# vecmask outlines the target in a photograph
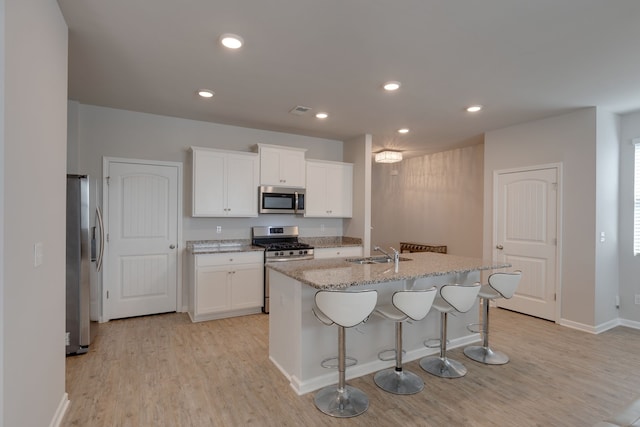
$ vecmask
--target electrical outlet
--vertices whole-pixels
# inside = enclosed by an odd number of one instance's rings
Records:
[[[70,332],[66,332],[65,337],[65,345],[68,346],[70,345]]]
[[[635,303],[636,305],[640,305],[640,294],[636,294],[635,297]]]
[[[221,226],[217,226],[216,229],[216,233],[219,234],[222,232],[222,228]]]

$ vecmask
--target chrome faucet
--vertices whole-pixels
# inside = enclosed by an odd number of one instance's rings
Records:
[[[393,260],[394,264],[394,269],[395,273],[398,273],[399,269],[399,263],[400,255],[399,251],[398,251],[392,247],[389,248],[394,252],[393,256],[392,256],[388,253],[378,246],[374,246],[374,251],[378,251],[383,253],[386,257],[387,256],[389,260]]]
[[[374,249],[374,251],[378,251],[381,252],[391,260],[393,259],[393,257],[381,248],[379,246],[375,246]]]

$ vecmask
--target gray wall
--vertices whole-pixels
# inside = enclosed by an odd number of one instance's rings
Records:
[[[407,159],[399,163],[387,164],[374,163],[372,181],[372,245],[379,245],[383,247],[393,246],[397,248],[400,241],[447,245],[449,253],[463,256],[482,257],[483,167],[483,144],[473,146]]]
[[[618,222],[620,209],[619,196],[619,161],[620,129],[619,116],[597,108],[596,184],[596,222],[595,237],[596,243],[595,266],[595,318],[594,325],[605,325],[612,322],[616,323],[619,315],[616,305],[616,297],[619,292],[619,261]],[[604,232],[604,242],[600,237]]]
[[[640,294],[640,256],[633,256],[633,220],[634,198],[634,147],[631,141],[635,138],[640,138],[640,111],[632,114],[622,116],[621,121],[620,150],[620,212],[619,235],[620,289],[620,317],[635,323],[634,327],[640,327],[640,305],[634,305],[634,294]]]
[[[562,162],[564,172],[561,205],[563,210],[562,223],[563,230],[562,241],[561,282],[561,319],[583,325],[595,326],[595,311],[594,307],[595,287],[596,173],[596,108],[589,108],[572,113],[489,132],[485,136],[485,162],[484,181],[485,197],[484,220],[484,256],[489,259],[492,253],[493,183],[493,172],[497,170]]]
[[[197,146],[249,152],[255,144],[260,143],[307,148],[306,158],[339,161],[343,160],[343,143],[339,141],[197,121],[80,104],[72,101],[69,108],[70,113],[76,112],[78,117],[69,119],[69,124],[76,123],[78,128],[70,132],[68,136],[77,135],[77,141],[69,141],[70,150],[73,154],[77,146],[79,160],[75,168],[79,172],[89,174],[94,177],[102,177],[102,160],[104,156],[150,160],[183,162],[184,170],[183,240],[250,238],[250,230],[252,225],[299,225],[303,236],[342,235],[342,219],[307,219],[292,215],[262,215],[258,218],[191,218],[192,173],[189,146]],[[222,234],[215,234],[215,228],[222,225]]]
[[[55,0],[1,1],[2,61],[2,131],[0,135],[3,154],[1,189],[3,203],[2,228],[1,299],[1,342],[2,414],[0,426],[53,426],[68,402],[65,392],[65,228],[67,85],[67,27]],[[34,245],[37,241],[43,244],[43,263],[38,266],[34,266]]]
[[[371,135],[363,135],[363,136],[347,141],[344,146],[344,161],[349,162],[354,164],[353,171],[353,211],[352,218],[344,220],[344,235],[352,237],[358,237],[362,239],[364,248],[364,255],[368,257],[370,244],[371,230],[371,155],[372,139]]]

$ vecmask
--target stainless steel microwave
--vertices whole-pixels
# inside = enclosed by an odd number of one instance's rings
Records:
[[[283,187],[261,186],[259,193],[259,213],[274,213],[297,214],[304,214],[305,210],[305,188],[289,188]]]

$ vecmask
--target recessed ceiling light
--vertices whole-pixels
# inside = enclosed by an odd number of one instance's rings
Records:
[[[328,114],[324,112],[320,112],[316,114],[315,117],[319,119],[326,119],[328,116]]]
[[[478,112],[482,110],[483,106],[481,105],[473,105],[466,108],[466,111],[469,112],[473,113],[474,112]]]
[[[405,134],[409,132],[409,129],[407,128],[402,128],[398,130],[398,133]]]
[[[401,85],[401,83],[397,81],[389,81],[384,84],[383,87],[386,91],[395,91],[399,89]]]
[[[197,91],[198,95],[204,98],[210,98],[214,96],[214,92],[212,90],[206,89],[201,89]]]
[[[236,49],[240,48],[243,44],[244,43],[243,38],[239,36],[234,34],[226,33],[228,34],[224,34],[220,37],[220,41],[222,45],[230,49]]]

